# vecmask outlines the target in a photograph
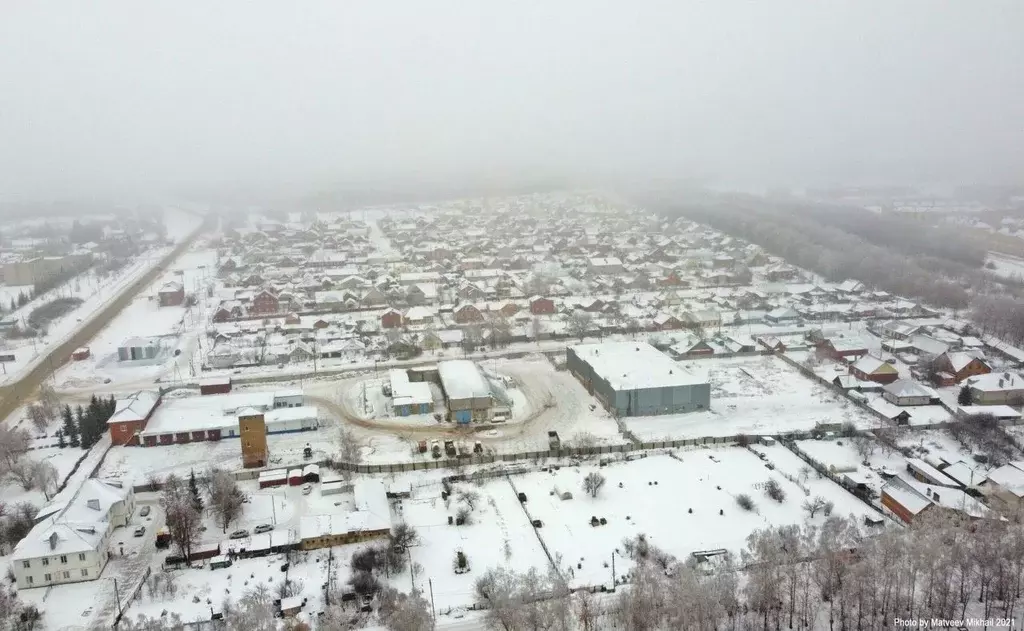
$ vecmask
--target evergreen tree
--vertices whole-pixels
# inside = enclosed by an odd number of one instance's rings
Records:
[[[12,296],[10,303],[10,311],[12,311],[16,310],[17,306],[16,300]]]
[[[62,436],[65,436],[71,447],[80,447],[79,429],[70,406],[65,404],[61,414],[63,422],[61,430]]]
[[[64,432],[61,430],[57,430],[56,434],[58,441],[58,448],[62,449],[66,447],[67,443],[65,439]]]
[[[78,405],[75,410],[75,422],[78,428],[79,434],[80,444],[83,449],[87,449],[93,445],[89,441],[90,433],[85,417],[85,411],[81,405]]]
[[[972,403],[972,394],[968,386],[963,386],[959,392],[957,401],[960,406],[970,406]]]
[[[190,476],[188,484],[190,499],[192,506],[197,512],[201,512],[203,509],[203,501],[199,490],[194,472],[194,470],[190,470]]]
[[[29,298],[28,297],[24,292],[20,292],[18,298],[18,307],[23,306],[29,302]]]

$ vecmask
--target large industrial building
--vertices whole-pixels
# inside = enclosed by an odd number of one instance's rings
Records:
[[[710,409],[710,386],[705,376],[696,376],[650,345],[642,342],[610,342],[575,346],[567,349],[567,368],[584,386],[588,392],[596,396],[609,411],[617,416],[645,416],[684,413]]]

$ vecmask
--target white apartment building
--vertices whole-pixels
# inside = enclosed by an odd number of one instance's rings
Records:
[[[11,567],[18,589],[23,589],[65,583],[94,580],[100,576],[108,560],[108,544],[115,528],[127,525],[135,509],[134,494],[131,487],[122,487],[118,482],[88,479],[67,500],[59,497],[42,508],[36,518],[37,523],[29,533],[15,548],[10,558]]]

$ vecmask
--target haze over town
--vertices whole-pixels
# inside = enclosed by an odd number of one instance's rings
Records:
[[[662,631],[890,629],[911,618],[964,630],[1024,623],[1024,71],[1024,6],[1017,2],[581,2],[100,2],[10,2],[0,14],[0,571],[0,631],[381,631]]]
[[[468,2],[305,2],[300,10],[276,2],[139,3],[106,0],[92,3],[9,3],[0,26],[0,139],[0,190],[5,196],[146,195],[231,190],[308,191],[342,183],[473,177],[488,180],[532,178],[693,178],[731,188],[849,184],[1008,183],[1024,169],[1024,82],[1021,78],[1023,7],[1012,0],[985,3],[984,8],[961,2],[705,3],[657,2],[628,7],[606,0],[500,4]]]

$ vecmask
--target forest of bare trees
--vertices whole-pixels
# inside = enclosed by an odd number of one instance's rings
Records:
[[[723,556],[709,565],[689,559],[682,563],[640,536],[623,542],[619,552],[636,562],[625,584],[618,586],[616,595],[570,592],[557,573],[520,575],[504,570],[484,574],[476,590],[490,606],[487,619],[491,629],[506,631],[545,629],[567,631],[615,628],[630,631],[685,629],[697,631],[796,629],[842,631],[896,628],[895,620],[921,617],[957,620],[965,617],[1018,619],[1024,572],[1024,526],[1016,518],[968,522],[937,513],[922,519],[913,529],[888,528],[871,532],[854,519],[832,516],[806,524],[771,528],[753,532],[739,557]]]
[[[961,309],[970,305],[972,294],[1020,292],[1019,286],[995,281],[982,270],[985,252],[948,229],[931,227],[911,220],[856,210],[809,206],[777,206],[759,201],[732,200],[727,202],[663,206],[670,216],[679,214],[760,245],[770,252],[834,281],[854,278],[888,292],[921,300],[936,306]]]

